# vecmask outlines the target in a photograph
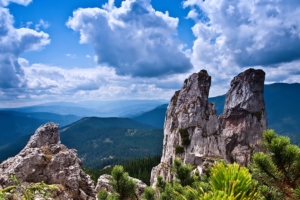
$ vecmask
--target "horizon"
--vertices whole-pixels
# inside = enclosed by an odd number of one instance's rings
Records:
[[[180,89],[184,80],[192,73],[205,69],[213,79],[209,97],[224,95],[228,90],[233,77],[249,68],[261,69],[266,72],[265,84],[280,83],[300,83],[300,22],[297,17],[300,13],[300,2],[253,2],[214,0],[209,1],[195,0],[177,0],[170,2],[155,0],[82,0],[67,2],[48,0],[0,0],[0,108],[19,107],[54,102],[78,102],[87,100],[96,101],[135,100],[141,99],[150,100],[161,99],[169,101],[175,91]]]
[[[146,99],[111,99],[109,100],[93,100],[69,101],[54,101],[36,102],[31,102],[27,104],[23,104],[19,106],[13,105],[11,104],[7,107],[0,107],[0,111],[2,109],[10,109],[27,107],[40,106],[46,106],[47,104],[56,103],[70,103],[77,104],[87,102],[92,102],[94,101],[99,103],[100,102],[111,102],[134,101],[160,101],[165,102],[165,103],[161,105],[168,104],[170,101],[170,99],[150,99],[152,100]],[[300,84],[300,83],[281,83],[280,82],[276,83],[264,84],[266,87],[266,85],[281,84],[286,84],[291,85],[296,84]],[[226,95],[226,93],[215,96],[209,96],[209,98],[214,98]],[[85,106],[81,106],[82,107],[86,107]],[[80,106],[78,105],[79,108]]]

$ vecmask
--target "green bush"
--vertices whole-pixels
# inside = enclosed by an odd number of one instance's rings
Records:
[[[155,200],[155,190],[151,187],[146,187],[142,196],[142,200]]]
[[[177,147],[176,145],[175,152],[176,154],[180,154],[184,153],[184,147],[179,145]]]
[[[189,146],[191,141],[189,138],[189,134],[187,130],[188,129],[179,129],[179,131],[181,138],[182,141],[181,144],[186,147],[187,146]]]

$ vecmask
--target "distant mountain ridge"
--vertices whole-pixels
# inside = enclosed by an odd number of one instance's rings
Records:
[[[69,148],[76,148],[85,165],[90,158],[88,165],[98,168],[112,162],[115,158],[119,159],[123,156],[115,152],[115,149],[121,148],[120,153],[125,152],[129,154],[125,158],[133,157],[141,155],[147,156],[149,152],[156,154],[161,154],[163,133],[162,129],[156,129],[156,127],[163,128],[164,121],[167,104],[164,104],[133,118],[132,120],[124,118],[84,118],[66,127],[61,129],[61,137],[64,144],[67,144]],[[268,127],[274,129],[279,134],[291,136],[291,142],[300,146],[300,84],[294,84],[276,83],[269,85],[265,85],[264,95],[268,122]],[[5,155],[12,156],[19,152],[17,149],[22,149],[30,137],[28,135],[12,142],[0,145],[0,161],[7,158]],[[222,114],[225,100],[225,95],[216,97],[209,98],[209,102],[214,102],[218,114]],[[109,135],[116,137],[118,142],[124,139],[125,143],[124,147],[116,145],[110,145],[113,140],[106,136]],[[31,133],[42,124],[39,120],[27,123],[32,123],[36,127]],[[114,158],[104,157],[102,155],[112,155],[112,153],[116,153]],[[0,120],[6,125],[12,122]],[[25,130],[26,124],[19,125]],[[104,145],[102,151],[99,146]],[[91,152],[95,151],[92,155],[87,155]],[[133,133],[134,137],[128,136]],[[135,145],[130,146],[130,142]],[[101,151],[105,152],[105,154],[101,154]],[[133,122],[135,120],[140,122]],[[131,142],[129,139],[133,139]]]
[[[61,115],[50,113],[25,113],[13,111],[0,110],[0,125],[1,129],[0,134],[0,144],[4,144],[4,143],[13,141],[24,135],[33,134],[36,129],[41,125],[47,122],[51,121],[57,123],[62,125],[60,126],[65,126],[76,121],[81,118],[74,115]]]
[[[46,103],[38,105],[15,108],[0,108],[0,110],[10,111],[14,111],[27,113],[38,112],[45,112],[57,114],[62,115],[67,115],[72,114],[81,117],[89,117],[93,116],[98,117],[116,117],[133,116],[150,110],[162,104],[168,102],[164,100],[120,100],[118,101],[85,101],[76,103],[70,102],[56,102]]]
[[[165,115],[168,104],[164,104],[162,105],[157,107],[150,111],[143,113],[140,115],[133,118],[133,119],[142,123],[148,124],[155,127],[159,128],[163,128],[164,124]]]

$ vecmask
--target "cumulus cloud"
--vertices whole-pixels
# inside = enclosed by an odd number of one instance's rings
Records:
[[[145,99],[146,96],[149,99],[168,99],[174,92],[174,87],[176,90],[178,85],[173,76],[160,81],[158,78],[152,78],[146,79],[137,77],[133,78],[129,76],[120,76],[116,74],[115,69],[103,66],[99,66],[91,68],[78,68],[66,69],[56,66],[51,66],[43,64],[34,64],[30,65],[28,61],[20,57],[18,61],[24,72],[27,79],[26,89],[20,92],[16,91],[13,93],[14,97],[20,97],[32,100],[42,100],[51,98],[52,101],[59,100],[89,100],[87,99],[96,100],[127,99]],[[5,101],[5,96],[1,96],[2,100]],[[13,97],[11,96],[7,96],[6,100]]]
[[[123,1],[121,7],[116,7],[113,0],[111,0],[101,8],[88,8],[76,10],[66,24],[69,27],[76,31],[80,32],[80,42],[92,45],[95,51],[98,64],[105,64],[116,69],[118,75],[129,75],[135,77],[151,77],[182,73],[189,71],[192,67],[191,63],[182,49],[183,44],[176,38],[178,23],[178,18],[170,17],[168,13],[164,13],[154,10],[151,5],[149,0],[129,0]]]
[[[0,6],[0,90],[4,91],[4,89],[15,88],[21,88],[26,86],[26,79],[24,75],[24,70],[18,61],[18,57],[19,57],[21,53],[28,51],[38,50],[42,48],[50,42],[49,35],[43,32],[38,32],[34,30],[27,28],[21,28],[17,29],[13,27],[13,16],[10,14],[8,9]],[[25,5],[27,5],[31,1],[10,1]],[[1,1],[2,5],[8,5],[9,1]]]
[[[218,83],[227,84],[229,78],[248,67],[263,68],[267,71],[267,81],[286,81],[290,80],[287,76],[292,74],[296,74],[299,70],[300,48],[300,1],[296,0],[285,1],[277,0],[259,0],[253,1],[233,0],[229,1],[225,0],[211,0],[207,1],[197,0],[186,0],[183,5],[192,9],[187,17],[195,19],[195,24],[192,29],[194,34],[197,38],[194,43],[191,61],[196,66],[201,66],[212,72]],[[290,65],[288,72],[284,77],[277,74],[281,71],[276,69],[286,69]],[[299,81],[299,74],[293,77]]]

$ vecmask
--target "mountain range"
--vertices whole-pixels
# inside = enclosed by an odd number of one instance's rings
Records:
[[[60,125],[61,140],[69,148],[74,148],[78,150],[79,157],[83,160],[83,165],[95,168],[100,168],[107,165],[118,162],[123,159],[128,159],[138,157],[143,157],[149,155],[161,154],[162,150],[163,127],[167,104],[159,104],[161,105],[147,112],[144,112],[139,115],[124,112],[133,119],[116,117],[108,118],[86,117],[82,119],[64,127]],[[300,108],[299,104],[300,100],[300,84],[291,84],[275,83],[277,84],[265,85],[264,92],[268,124],[268,128],[272,128],[279,134],[290,136],[292,143],[300,145]],[[27,134],[31,134],[46,120],[41,113],[24,113],[13,111],[2,111],[0,113],[2,130],[0,136],[0,161],[14,155],[24,147],[29,138]],[[218,115],[222,114],[225,100],[225,95],[209,98],[209,102],[214,102]],[[70,115],[70,120],[76,120],[76,116]],[[15,134],[9,133],[10,129],[15,129]],[[53,119],[56,117],[60,119],[59,116],[52,115]],[[150,107],[145,106],[145,110]],[[10,143],[6,141],[10,138]],[[70,108],[74,107],[71,104]]]
[[[41,112],[52,113],[62,115],[75,115],[81,118],[84,117],[89,117],[93,116],[100,117],[132,117],[137,116],[144,112],[148,111],[167,102],[166,100],[117,100],[113,101],[84,101],[75,103],[71,102],[55,102],[47,103],[31,106],[22,107],[18,108],[4,108],[0,109],[4,111],[14,111],[24,113],[32,113]]]
[[[60,124],[62,127],[72,123],[80,119],[80,118],[74,115],[61,115],[52,113],[40,112],[36,112],[28,113],[6,110],[0,110],[0,125],[1,129],[0,134],[0,145],[9,142],[16,140],[20,137],[26,135],[33,134],[36,129],[41,125],[49,121]]]

